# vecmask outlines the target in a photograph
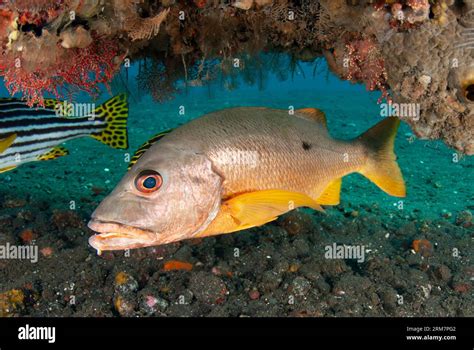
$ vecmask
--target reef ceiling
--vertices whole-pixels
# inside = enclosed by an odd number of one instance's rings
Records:
[[[209,0],[58,0],[0,1],[0,38],[2,45],[0,73],[10,94],[20,93],[32,105],[41,104],[46,93],[61,97],[79,91],[98,94],[100,85],[110,83],[123,67],[134,61],[140,62],[139,84],[160,102],[173,92],[175,81],[184,80],[191,85],[200,85],[216,77],[215,69],[230,75],[235,58],[247,58],[262,52],[285,52],[292,56],[293,62],[313,60],[318,57],[324,57],[332,71],[342,79],[365,84],[368,90],[380,90],[384,101],[390,104],[393,112],[409,124],[418,138],[439,139],[462,153],[474,155],[474,0],[387,0],[383,1],[353,0],[242,0],[229,1]],[[207,62],[220,62],[213,65]]]

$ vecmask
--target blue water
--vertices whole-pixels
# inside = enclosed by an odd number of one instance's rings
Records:
[[[31,166],[25,165],[14,172],[0,175],[0,183],[7,180],[9,185],[21,190],[20,179],[33,173],[56,174],[68,173],[69,187],[67,181],[62,184],[63,192],[58,194],[48,182],[40,186],[45,191],[61,197],[65,190],[71,196],[78,196],[83,188],[74,185],[75,178],[89,189],[94,186],[111,190],[125,172],[129,156],[144,142],[160,131],[178,126],[209,112],[229,107],[248,106],[262,106],[286,109],[291,108],[314,107],[322,109],[327,115],[329,131],[334,138],[352,139],[381,120],[379,99],[382,93],[367,91],[363,85],[342,81],[329,72],[323,59],[312,63],[300,63],[293,74],[282,80],[274,73],[265,72],[265,80],[258,80],[259,72],[254,70],[255,84],[248,84],[241,78],[236,79],[236,88],[228,90],[220,78],[207,85],[199,87],[186,87],[184,80],[176,83],[178,91],[171,100],[163,103],[155,103],[150,96],[136,87],[137,64],[128,70],[128,88],[131,92],[129,126],[130,149],[126,151],[115,150],[88,138],[70,141],[65,145],[71,152],[70,156],[50,162],[38,162]],[[474,161],[472,157],[461,157],[458,162],[452,162],[456,152],[439,141],[424,141],[415,139],[407,125],[402,124],[397,135],[396,150],[407,185],[408,194],[401,204],[399,199],[387,195],[360,175],[351,175],[344,179],[342,195],[342,205],[353,206],[375,204],[384,209],[389,217],[394,211],[403,210],[407,217],[438,218],[447,212],[454,214],[473,205],[473,195],[471,185],[474,181]],[[110,97],[110,93],[105,90],[96,103],[103,101]],[[83,94],[77,96],[79,101],[91,101],[90,97]]]
[[[382,93],[367,91],[363,85],[341,80],[329,71],[324,60],[319,60],[315,63],[302,63],[291,78],[282,81],[274,74],[268,73],[263,86],[246,84],[243,79],[239,79],[237,89],[229,90],[217,81],[208,86],[184,88],[184,81],[177,84],[182,90],[171,101],[160,104],[154,103],[149,95],[136,104],[131,103],[131,140],[132,148],[147,140],[155,132],[179,125],[212,111],[230,107],[247,106],[262,106],[285,109],[293,108],[314,107],[322,109],[327,115],[329,131],[334,138],[352,139],[381,120],[379,99]],[[414,213],[418,216],[429,218],[438,218],[446,212],[454,213],[474,204],[472,191],[469,184],[474,183],[474,159],[470,157],[463,157],[457,162],[453,162],[456,152],[448,148],[440,141],[429,141],[417,140],[412,134],[408,125],[402,124],[399,130],[396,145],[396,152],[407,183],[408,196],[403,201],[403,210],[408,217]],[[370,205],[376,203],[390,213],[400,208],[399,199],[387,195],[359,175],[352,175],[344,180],[342,198],[343,204],[349,202],[355,205],[362,203]],[[183,106],[185,111],[184,116],[179,113]]]
[[[326,215],[309,209],[293,212],[265,227],[219,237],[133,250],[128,255],[121,251],[98,255],[86,242],[92,233],[86,226],[92,212],[127,172],[128,161],[136,148],[160,131],[178,126],[212,111],[235,106],[262,106],[286,109],[308,107],[319,108],[326,112],[330,134],[335,138],[352,139],[380,121],[379,92],[367,92],[365,87],[340,80],[329,72],[321,60],[314,75],[314,65],[305,63],[284,81],[277,74],[266,72],[264,79],[248,85],[241,77],[233,90],[226,79],[213,81],[208,87],[186,87],[183,81],[177,82],[178,90],[173,99],[159,104],[135,85],[136,65],[129,70],[130,109],[129,122],[130,150],[115,150],[88,137],[70,141],[63,145],[70,151],[70,155],[51,161],[25,164],[13,171],[0,174],[0,244],[24,244],[24,233],[29,227],[37,236],[34,242],[40,249],[38,265],[25,261],[2,261],[0,272],[0,293],[14,289],[40,288],[38,300],[17,313],[21,315],[46,316],[86,316],[149,315],[144,299],[158,297],[168,305],[165,311],[150,314],[175,316],[218,315],[284,316],[289,315],[329,316],[340,315],[450,316],[472,315],[472,293],[466,292],[472,283],[472,226],[455,221],[460,213],[473,210],[474,157],[460,157],[441,142],[416,140],[407,125],[402,124],[396,138],[396,150],[407,187],[407,197],[402,199],[388,196],[361,175],[353,174],[343,179],[340,205],[326,208]],[[325,258],[325,247],[337,243],[366,247],[366,263]],[[119,293],[116,284],[118,272],[130,274],[139,289],[125,296],[135,307],[129,314],[121,312],[114,301]],[[164,261],[179,260],[193,264],[193,271],[163,271]],[[425,256],[412,250],[414,239],[427,238],[435,251]],[[224,290],[230,291],[226,302],[210,306],[202,302],[202,296],[212,295],[218,301]],[[306,285],[307,290],[294,305],[288,303],[289,294]],[[434,272],[441,264],[450,275],[441,282]],[[260,300],[251,300],[249,290],[260,291]],[[110,98],[110,94],[104,89],[96,104]],[[66,302],[73,293],[78,298],[75,306]],[[78,101],[91,102],[90,96],[80,95]],[[292,221],[281,223],[295,214],[296,234]],[[179,301],[183,294],[191,299],[182,305]],[[401,294],[405,301],[402,305],[395,302]],[[236,248],[242,253],[238,259],[233,255]],[[259,78],[261,72],[254,70],[252,74]],[[426,298],[426,291],[431,291],[431,298]],[[460,251],[460,258],[454,255],[454,251]]]

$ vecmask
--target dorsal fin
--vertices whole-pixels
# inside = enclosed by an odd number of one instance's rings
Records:
[[[304,109],[300,109],[296,110],[297,116],[307,120],[312,121],[318,122],[322,124],[327,128],[327,124],[326,117],[324,112],[318,109],[314,108],[302,108]]]
[[[15,102],[24,102],[21,100],[16,98],[8,97],[1,97],[0,100],[0,104],[4,103]]]
[[[40,104],[30,107],[25,100],[18,98],[10,97],[6,97],[8,98],[2,97],[4,98],[0,98],[0,105],[12,104],[12,103],[24,105],[24,107],[32,108],[32,109],[36,108],[37,109],[41,108],[51,110],[55,110],[58,104],[63,103],[63,101],[59,101],[54,99],[48,98],[44,98],[44,106],[38,105]]]
[[[175,129],[168,129],[154,136],[139,147],[133,156],[128,166],[128,170],[132,169],[131,168],[141,157],[152,145],[168,134]]]
[[[56,110],[60,104],[64,104],[64,101],[60,101],[55,99],[49,98],[44,98],[44,104],[43,108],[51,110]],[[68,103],[71,104],[70,100]]]

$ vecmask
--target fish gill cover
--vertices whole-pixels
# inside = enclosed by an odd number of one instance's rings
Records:
[[[45,149],[72,137],[91,136],[114,148],[126,148],[128,130],[133,151],[145,142],[135,158],[131,152],[104,149],[85,140],[75,140],[71,157],[63,146],[56,146],[36,160],[62,158],[49,166],[30,164],[0,176],[9,193],[1,191],[0,240],[0,316],[151,316],[246,316],[376,316],[472,316],[473,251],[472,246],[472,159],[463,154],[474,154],[474,71],[473,60],[474,6],[472,1],[416,0],[387,1],[207,0],[182,1],[112,0],[69,0],[61,1],[0,1],[1,74],[9,92],[25,101],[2,100],[0,126],[0,168],[6,157],[16,158],[15,142],[24,142],[22,153],[45,141]],[[106,194],[115,188],[123,174],[130,177],[143,154],[153,155],[153,143],[167,138],[154,135],[217,109],[246,106],[283,107],[319,125],[301,124],[336,139],[352,139],[379,123],[381,117],[396,116],[403,120],[394,148],[408,188],[408,199],[391,198],[367,182],[352,176],[332,180],[316,200],[281,191],[240,197],[227,204],[239,220],[231,223],[251,230],[215,238],[201,238],[131,251],[105,252],[98,258],[86,243],[91,232],[85,224]],[[356,169],[389,193],[402,197],[406,191],[392,150],[398,123],[389,120],[388,126],[374,128],[352,144],[362,154],[369,152],[373,161],[368,168]],[[77,99],[85,93],[96,99],[104,92],[126,91],[130,97],[120,94],[101,105],[98,120],[66,117],[50,120],[52,99]],[[331,205],[325,214],[299,209],[282,216],[268,225],[256,228],[239,206],[259,202],[251,209],[278,211],[278,200],[318,208]],[[157,171],[138,172],[132,183],[148,193],[157,190],[168,180]],[[326,85],[320,74],[326,68],[343,80],[362,84],[370,93],[337,81],[328,74]],[[297,145],[302,158],[321,146],[306,138]],[[125,238],[98,221],[94,227],[104,229],[105,238]],[[295,106],[321,108],[327,115],[327,126],[319,112],[298,110]],[[24,133],[1,133],[11,121]],[[443,140],[453,151],[438,142],[421,142],[416,137]],[[381,162],[390,163],[390,173],[379,174]],[[119,201],[112,201],[104,210],[121,209]],[[255,132],[268,127],[257,123],[246,128]],[[303,169],[294,168],[285,175],[308,174]],[[329,143],[324,150],[332,153],[339,144]],[[28,130],[42,122],[42,132]],[[212,140],[205,132],[194,138]],[[232,132],[232,125],[225,125],[221,132]],[[317,84],[303,80],[313,74]],[[148,240],[150,231],[138,232]],[[133,118],[128,123],[129,101]],[[159,109],[146,96],[160,103]],[[261,198],[272,198],[271,206]],[[269,129],[277,136],[278,126]]]

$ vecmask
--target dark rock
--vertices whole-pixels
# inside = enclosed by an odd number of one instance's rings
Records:
[[[359,295],[364,292],[368,290],[372,285],[371,281],[368,278],[354,275],[351,273],[344,273],[335,283],[332,290],[333,294],[340,295],[347,295],[353,297]]]
[[[298,276],[292,282],[290,288],[290,293],[292,293],[297,297],[303,297],[307,295],[311,288],[311,283],[306,279],[304,277]]]
[[[134,277],[127,273],[122,271],[121,271],[116,274],[114,281],[114,286],[116,291],[123,294],[127,294],[132,293],[138,290],[138,283]]]
[[[299,235],[306,234],[310,232],[313,226],[313,220],[311,215],[307,213],[300,210],[294,210],[285,215],[278,221],[279,225],[285,229],[290,235]]]
[[[192,274],[189,284],[189,288],[193,293],[197,300],[203,303],[210,304],[218,304],[222,303],[225,299],[228,292],[227,288],[225,284],[220,277],[206,272],[201,271]]]
[[[305,277],[311,281],[315,281],[321,278],[319,264],[312,262],[302,265],[299,271]]]
[[[434,272],[436,277],[442,281],[446,283],[450,281],[451,277],[452,277],[450,269],[445,265],[441,265],[437,267],[436,267]]]
[[[281,279],[278,274],[277,274],[272,271],[265,271],[262,276],[261,285],[262,290],[265,292],[274,290],[278,288],[282,280]]]
[[[313,283],[317,290],[323,294],[327,294],[330,292],[331,288],[331,286],[327,283],[323,277],[322,277],[313,282]]]
[[[310,253],[310,247],[307,241],[308,240],[300,239],[296,239],[293,241],[293,245],[295,249],[298,256],[300,257],[304,257],[309,255]]]
[[[458,213],[458,214],[455,221],[456,225],[461,226],[465,228],[471,227],[473,223],[473,216],[471,212],[467,210],[465,210]]]
[[[384,308],[387,312],[392,313],[394,312],[397,306],[397,292],[393,289],[389,288],[385,288],[378,292],[381,301]]]

